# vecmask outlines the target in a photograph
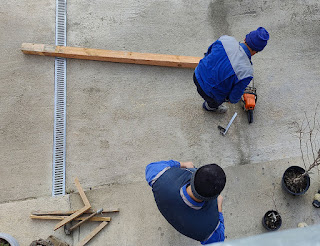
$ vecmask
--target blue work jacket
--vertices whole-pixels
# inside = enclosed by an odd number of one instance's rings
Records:
[[[151,187],[159,210],[169,223],[177,230],[184,235],[199,241],[204,245],[215,242],[224,241],[224,229],[225,231],[223,214],[218,212],[217,199],[205,202],[196,202],[187,193],[186,188],[190,181],[192,173],[197,170],[194,168],[180,168],[180,163],[173,160],[162,161],[151,163],[146,167],[146,180]]]
[[[195,75],[201,88],[205,93],[207,95],[219,103],[224,102],[228,100],[232,103],[237,103],[241,98],[245,89],[253,78],[253,69],[251,61],[251,55],[249,49],[244,44],[240,44],[235,38],[228,36],[222,36],[209,47],[205,56],[199,63],[195,70]]]

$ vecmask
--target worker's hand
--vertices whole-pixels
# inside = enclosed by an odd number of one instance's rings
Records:
[[[194,166],[192,162],[180,162],[180,167],[183,168],[194,168]]]
[[[223,198],[220,194],[217,199],[218,209],[219,212],[222,212],[222,206]]]

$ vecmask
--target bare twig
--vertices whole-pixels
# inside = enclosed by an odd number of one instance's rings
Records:
[[[292,184],[298,184],[301,180],[303,178],[316,166],[318,170],[318,174],[320,174],[320,168],[319,170],[320,160],[320,149],[318,149],[317,138],[319,132],[320,124],[317,118],[317,111],[319,106],[319,102],[316,107],[315,112],[312,119],[310,120],[307,115],[305,111],[305,118],[300,125],[298,122],[293,122],[291,128],[294,128],[296,133],[298,134],[299,144],[301,156],[305,170],[304,174],[299,175],[292,180]],[[312,154],[312,159],[310,158]],[[310,163],[309,165],[306,163]]]
[[[313,157],[314,160],[316,158],[315,151],[313,145],[312,137],[313,135],[313,131],[315,126],[314,125],[312,126],[310,125],[310,121],[307,116],[306,113],[305,111],[305,116],[307,120],[308,132],[309,137],[308,141],[306,143],[307,145],[309,140],[309,142],[310,144]],[[314,116],[315,118],[316,116],[316,112]],[[314,120],[315,122],[315,119]]]
[[[277,210],[277,208],[275,200],[275,185],[276,184],[272,183],[273,187],[272,198],[274,205],[276,212]]]
[[[266,196],[272,199],[274,207],[274,211],[275,209],[277,212],[277,208],[275,200],[276,200],[275,197],[275,187],[276,189],[275,183],[272,183],[273,189],[272,194],[270,195],[268,194],[269,192],[264,193]]]

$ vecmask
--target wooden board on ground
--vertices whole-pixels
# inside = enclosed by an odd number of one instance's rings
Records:
[[[76,210],[72,210],[70,211],[34,211],[30,214],[35,215],[39,215],[37,216],[46,215],[70,215],[78,211]],[[107,210],[103,210],[102,213],[108,213],[119,212],[119,209],[105,209]],[[93,209],[89,209],[83,214],[91,214],[95,212]]]
[[[54,215],[41,215],[43,216],[35,215],[30,215],[30,218],[33,219],[50,220],[63,220],[67,218],[68,218],[68,216]],[[111,218],[109,217],[101,217],[97,216],[89,219],[89,221],[111,221]],[[78,217],[73,220],[81,221],[86,219],[86,217]]]
[[[83,246],[87,243],[98,233],[109,223],[107,222],[103,222],[97,227],[78,244],[76,245],[79,246]]]
[[[85,206],[71,215],[67,217],[60,222],[55,226],[54,230],[56,230],[63,226],[74,219],[78,217],[90,209],[91,209],[91,206],[80,184],[78,178],[75,178],[75,183],[82,199],[85,205]]]
[[[194,69],[198,64],[201,58],[201,57],[170,55],[161,54],[143,53],[122,51],[118,51],[77,47],[59,46],[41,44],[27,43],[23,43],[21,49],[24,54],[31,54],[35,55],[48,56],[70,58],[90,60],[103,61],[122,63],[126,63],[146,65],[161,66],[169,67],[192,68]]]
[[[83,202],[85,206],[91,206],[89,201],[86,196],[82,188],[78,179],[79,178],[75,178],[75,184],[78,190]]]
[[[75,219],[91,208],[90,206],[86,206],[82,208],[76,212],[69,216],[68,216],[60,222],[55,226],[54,230],[56,230],[63,226],[69,222]]]

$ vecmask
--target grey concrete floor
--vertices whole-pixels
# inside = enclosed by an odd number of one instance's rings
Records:
[[[303,119],[305,112],[311,116],[319,100],[320,54],[319,42],[320,30],[320,2],[315,0],[303,1],[276,0],[266,1],[239,0],[193,1],[187,0],[147,1],[89,1],[68,1],[67,44],[71,46],[178,55],[202,56],[210,44],[222,35],[231,35],[242,41],[248,32],[262,25],[270,32],[270,41],[264,51],[254,56],[255,82],[259,97],[254,114],[255,122],[249,126],[240,105],[229,105],[229,112],[224,115],[216,115],[206,112],[201,108],[202,100],[197,93],[192,80],[193,70],[77,60],[67,60],[67,191],[75,190],[74,178],[78,177],[95,208],[119,207],[121,211],[105,229],[94,240],[93,245],[199,245],[175,232],[160,215],[153,201],[152,193],[144,180],[144,168],[150,162],[168,159],[193,162],[197,166],[215,162],[225,168],[228,180],[226,189],[223,193],[227,240],[265,232],[260,223],[264,211],[274,208],[272,196],[276,198],[276,207],[284,216],[283,229],[292,228],[302,221],[312,224],[320,222],[320,213],[311,206],[312,197],[319,187],[319,178],[316,171],[313,175],[310,189],[304,197],[291,197],[281,191],[280,183],[283,172],[290,165],[302,165],[299,150],[299,142],[291,133],[289,126],[294,121]],[[62,231],[53,232],[54,222],[32,221],[27,217],[32,210],[76,209],[82,207],[77,193],[58,198],[51,198],[52,154],[54,91],[54,58],[27,56],[20,51],[21,42],[54,44],[55,22],[55,1],[20,1],[12,0],[0,4],[0,49],[2,58],[0,62],[0,117],[1,154],[0,175],[2,183],[0,187],[0,230],[16,237],[21,245],[27,245],[33,240],[53,234],[70,243],[76,243],[88,233],[96,224],[84,226],[70,238],[64,235]],[[220,136],[216,125],[226,125],[235,111],[239,114],[226,137]]]

